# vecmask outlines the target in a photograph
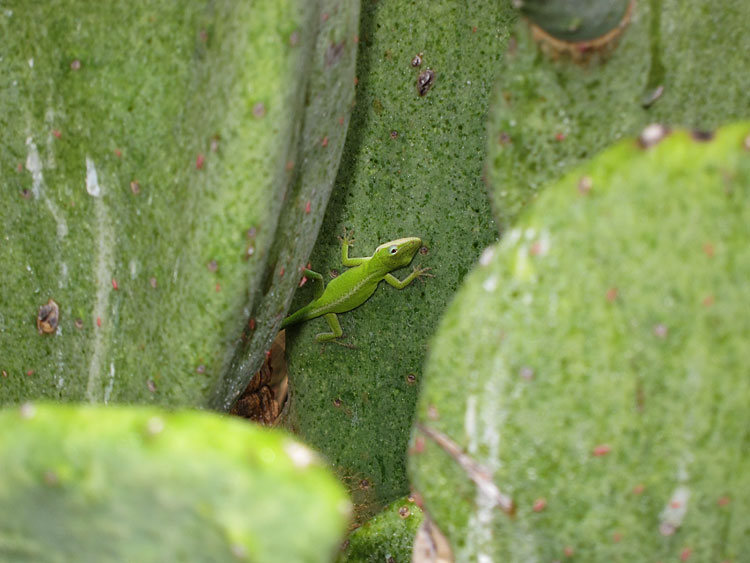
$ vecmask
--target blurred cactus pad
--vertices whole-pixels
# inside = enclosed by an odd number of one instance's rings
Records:
[[[350,507],[344,491],[311,450],[282,433],[212,414],[193,412],[165,412],[149,407],[82,407],[26,403],[0,412],[0,465],[3,469],[0,498],[0,558],[4,561],[279,561],[330,561],[346,525]]]
[[[526,18],[519,21],[498,68],[488,125],[487,172],[494,211],[501,230],[508,228],[524,207],[538,195],[542,187],[623,137],[637,135],[646,124],[656,122],[706,130],[749,116],[748,94],[750,83],[746,53],[750,50],[747,23],[750,19],[750,3],[743,0],[731,0],[718,4],[709,0],[675,0],[626,2],[622,0],[552,0],[516,0]],[[595,37],[589,32],[601,25],[604,32],[622,13],[627,8],[625,21],[617,34],[600,44],[580,42]],[[532,21],[565,42],[550,48],[535,34]],[[558,46],[571,50],[555,51]]]
[[[358,3],[258,0],[243,3],[195,1],[92,3],[82,2],[2,3],[0,14],[0,104],[2,205],[0,211],[0,367],[3,371],[1,402],[8,403],[31,398],[206,405],[210,398],[222,409],[252,376],[253,366],[242,365],[231,385],[220,385],[239,343],[251,340],[256,370],[296,287],[297,276],[283,275],[305,261],[316,238],[343,147],[353,95]],[[51,299],[56,307],[55,319],[39,311]],[[254,335],[242,334],[251,315]]]
[[[748,453],[750,390],[747,351],[750,347],[750,246],[750,122],[721,127],[715,135],[649,126],[638,139],[623,140],[546,188],[497,245],[488,248],[450,306],[433,341],[418,409],[418,428],[413,439],[410,472],[415,489],[423,495],[426,510],[452,542],[457,560],[552,561],[570,556],[587,561],[693,560],[697,561],[740,560],[750,551],[750,460]]]

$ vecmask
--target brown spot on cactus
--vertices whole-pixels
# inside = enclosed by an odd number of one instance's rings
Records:
[[[419,67],[422,63],[422,59],[423,53],[418,53],[420,54],[415,55],[411,61],[411,66],[417,68],[415,67]]]
[[[334,43],[330,44],[325,54],[325,65],[328,67],[332,66],[338,62],[343,54],[346,43],[343,39],[340,43]]]
[[[266,112],[266,110],[265,106],[262,102],[258,102],[253,106],[252,113],[255,118],[259,119],[265,116]]]
[[[149,283],[152,288],[155,289],[157,288],[157,280],[154,276],[149,279]]]
[[[410,373],[406,375],[406,380],[409,385],[410,383],[410,385],[415,383],[417,379],[416,374],[412,373]]]
[[[196,373],[200,374],[204,374],[206,371],[206,366],[203,364],[199,364],[196,368]]]
[[[519,376],[523,379],[527,381],[529,381],[533,379],[534,375],[534,371],[531,367],[527,366],[523,366],[519,371]]]
[[[29,199],[31,195],[31,191],[25,188],[23,189],[22,189],[20,193],[22,198],[25,199]]]
[[[8,376],[8,372],[6,370],[2,370],[2,377],[7,378]]]
[[[668,333],[668,329],[664,324],[660,323],[653,327],[653,331],[654,335],[661,339],[666,338],[666,337]]]
[[[213,259],[207,263],[207,269],[211,272],[216,272],[218,269],[218,265],[217,260]]]
[[[156,386],[155,382],[151,379],[148,379],[146,382],[147,389],[152,393],[156,393]]]
[[[398,138],[398,131],[394,130],[391,130],[390,134],[390,138],[396,140],[394,139]]]
[[[712,140],[714,137],[714,133],[710,131],[696,130],[691,131],[691,137],[695,140],[701,142],[706,142]]]
[[[70,64],[70,68],[74,71],[80,70],[81,66],[81,61],[77,59],[74,59]]]
[[[46,470],[43,475],[43,481],[45,485],[52,486],[57,486],[60,482],[59,476],[56,471],[50,470]]]
[[[340,398],[336,398],[333,400],[333,404],[336,408],[340,408],[342,404],[342,402]]]
[[[605,444],[601,444],[597,446],[592,450],[592,454],[596,457],[600,457],[608,455],[611,451],[611,446]]]
[[[399,516],[403,519],[407,518],[411,515],[410,510],[408,506],[403,506],[398,510]]]
[[[361,479],[359,483],[359,488],[365,490],[369,489],[370,485],[370,484],[369,480],[365,479]]]
[[[130,187],[131,191],[134,195],[138,195],[139,194],[141,190],[139,182],[138,182],[134,180],[130,182]]]
[[[49,299],[47,303],[39,308],[36,321],[39,334],[53,334],[57,329],[59,321],[59,306],[53,299]]]

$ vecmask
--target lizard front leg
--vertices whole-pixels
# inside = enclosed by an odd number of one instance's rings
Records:
[[[369,257],[349,257],[348,253],[349,247],[353,245],[354,241],[353,235],[353,231],[348,231],[344,229],[343,237],[338,237],[342,244],[341,257],[342,264],[347,267],[351,267],[360,265],[369,260]]]
[[[400,280],[388,272],[384,278],[384,280],[389,284],[397,289],[403,289],[416,279],[422,277],[435,277],[431,274],[427,273],[430,267],[424,268],[416,266],[412,272],[404,280]]]

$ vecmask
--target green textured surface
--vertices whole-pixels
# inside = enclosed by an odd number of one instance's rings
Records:
[[[32,397],[183,404],[201,404],[237,333],[249,281],[261,275],[290,173],[285,167],[299,126],[310,46],[313,39],[313,6],[287,0],[244,3],[191,1],[187,3],[4,3],[0,18],[3,45],[0,51],[0,128],[4,132],[0,153],[3,204],[0,209],[0,361],[10,377],[2,380],[2,403]],[[58,334],[44,337],[36,333],[37,308],[52,296],[62,308]],[[256,256],[244,262],[249,227],[256,227]],[[87,168],[91,186],[95,169],[100,196],[87,194]],[[140,194],[131,192],[130,181],[140,182]],[[214,259],[219,267],[214,273],[206,265]],[[260,102],[265,113],[253,111]],[[289,39],[297,32],[296,47]]]
[[[419,236],[429,250],[426,255],[417,254],[413,263],[431,267],[435,277],[398,291],[384,283],[366,304],[339,317],[344,333],[343,342],[357,348],[316,344],[313,336],[327,326],[322,318],[287,330],[287,349],[292,399],[286,423],[325,455],[346,482],[369,481],[370,486],[356,495],[360,519],[408,492],[405,470],[405,454],[427,340],[448,300],[484,246],[494,240],[496,233],[481,178],[484,155],[487,104],[495,70],[507,39],[507,25],[516,16],[509,5],[498,10],[495,2],[478,2],[464,7],[448,1],[427,3],[393,2],[363,4],[359,39],[357,100],[340,170],[311,263],[328,281],[332,269],[342,271],[338,239],[344,226],[354,229],[355,242],[351,256],[371,255],[378,244],[403,236]],[[417,95],[416,83],[419,73],[429,66],[436,74],[435,84],[423,98]],[[291,311],[313,299],[310,283],[297,292]],[[409,64],[418,52],[423,52],[422,66],[417,70]],[[411,267],[395,273],[402,280]]]
[[[278,431],[266,430],[241,421],[198,412],[166,412],[151,408],[35,405],[28,404],[0,412],[0,464],[3,468],[0,497],[0,558],[4,561],[280,561],[329,561],[345,528],[349,504],[341,486],[309,449]]]
[[[568,547],[577,559],[592,561],[692,560],[697,561],[741,560],[750,550],[750,418],[750,373],[747,366],[750,326],[746,305],[750,302],[750,122],[721,128],[715,140],[700,142],[681,130],[647,151],[632,140],[622,141],[546,189],[497,246],[489,247],[452,302],[432,343],[417,415],[421,423],[443,432],[489,470],[501,491],[511,496],[518,509],[514,519],[490,505],[451,458],[426,437],[423,452],[409,459],[413,486],[423,495],[425,508],[454,545],[457,560],[474,560],[480,552],[502,561],[562,560]],[[673,536],[659,533],[664,510],[685,511]],[[585,175],[591,180],[591,191],[581,194],[578,183]],[[534,511],[538,499],[545,499],[546,507]]]
[[[516,28],[514,48],[502,59],[498,82],[493,94],[488,132],[488,175],[495,214],[502,230],[510,225],[523,207],[538,194],[540,188],[623,136],[636,135],[647,123],[660,122],[694,128],[711,129],[726,121],[750,116],[750,67],[746,54],[750,49],[750,38],[745,25],[750,19],[750,2],[731,0],[719,4],[707,0],[637,1],[631,22],[608,61],[579,65],[566,58],[554,61],[543,56],[531,39],[527,24],[520,21]],[[643,106],[660,85],[664,93],[648,107]]]
[[[565,41],[585,41],[598,38],[613,30],[621,21],[630,0],[520,0],[514,3],[528,19],[556,38]]]
[[[360,9],[358,0],[320,0],[318,8],[318,31],[310,68],[310,77],[305,95],[305,106],[299,148],[290,160],[294,174],[289,192],[285,194],[283,207],[263,278],[250,287],[250,306],[242,339],[224,373],[211,393],[209,406],[226,411],[260,367],[265,358],[298,284],[298,274],[307,262],[317,237],[341,159],[354,100],[354,77]],[[254,331],[249,328],[249,318],[254,320]]]
[[[408,497],[404,497],[395,501],[351,533],[345,542],[337,562],[342,563],[368,562],[377,563],[387,562],[396,563],[406,563],[412,560],[412,551],[416,532],[423,519],[423,511]]]

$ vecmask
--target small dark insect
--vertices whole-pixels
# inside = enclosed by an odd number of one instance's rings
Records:
[[[413,59],[411,61],[411,66],[414,67],[419,67],[422,63],[422,59],[423,53],[418,53],[420,54],[415,55]]]
[[[57,329],[59,318],[59,308],[57,303],[53,299],[49,299],[48,303],[40,307],[37,318],[37,327],[40,334],[53,334]]]
[[[420,96],[425,96],[428,92],[434,83],[435,79],[435,73],[431,69],[427,68],[418,76],[417,83],[417,91]]]

